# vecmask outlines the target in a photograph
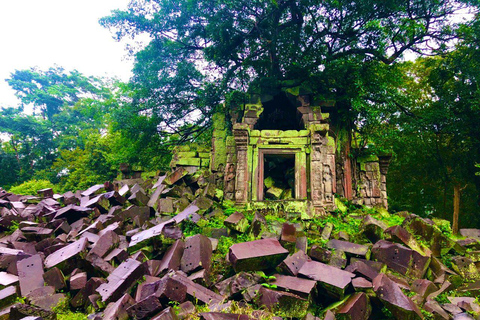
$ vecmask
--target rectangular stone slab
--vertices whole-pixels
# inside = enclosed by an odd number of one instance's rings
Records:
[[[424,319],[419,309],[410,298],[405,295],[397,284],[391,280],[384,274],[379,274],[373,281],[373,285],[374,291],[378,297],[390,311],[396,319],[413,319],[411,320]]]
[[[7,286],[15,283],[19,281],[18,276],[2,271],[1,273],[0,271],[0,285],[3,286]]]
[[[147,240],[161,235],[163,229],[166,225],[175,222],[173,221],[175,220],[171,219],[167,221],[166,221],[146,230],[140,232],[132,236],[129,245],[130,248],[135,246],[142,242]]]
[[[275,267],[288,256],[288,250],[282,247],[277,239],[262,239],[253,241],[235,244],[230,247],[228,257],[229,260],[232,264],[236,272],[246,270],[264,270]]]
[[[211,242],[205,235],[198,234],[187,238],[185,242],[185,246],[183,254],[181,261],[181,268],[183,272],[189,273],[203,268],[208,272],[210,271],[212,252],[212,247]]]
[[[54,287],[57,290],[61,289],[66,287],[65,279],[63,273],[57,268],[55,267],[45,272],[43,277],[46,285]]]
[[[15,302],[16,298],[18,297],[16,288],[15,286],[11,286],[0,290],[0,308],[2,308]]]
[[[131,319],[143,319],[152,314],[162,309],[162,305],[157,297],[153,296],[150,296],[138,302],[126,309],[126,310],[129,315]]]
[[[40,288],[44,286],[44,282],[43,275],[44,273],[42,260],[40,255],[34,255],[30,257],[17,262],[17,268],[20,285],[20,289],[22,296],[26,296],[27,294],[36,289]]]
[[[332,293],[337,294],[342,297],[345,290],[355,276],[353,273],[346,271],[340,269],[329,265],[314,261],[307,261],[303,265],[298,274],[320,282],[322,285],[328,289],[331,288]]]
[[[363,257],[367,256],[370,247],[363,245],[340,240],[332,239],[326,245],[328,248],[333,249],[340,250],[348,254],[360,256],[364,256]]]
[[[145,271],[143,264],[141,262],[131,259],[127,259],[126,261],[119,265],[107,279],[107,283],[101,285],[97,288],[97,292],[102,296],[102,301],[107,302],[120,298],[125,292],[135,281],[139,279],[144,275]]]
[[[372,255],[375,260],[383,262],[391,269],[401,274],[417,278],[422,278],[428,268],[430,261],[430,257],[423,256],[417,252],[399,244],[389,242],[384,240],[380,240],[372,247]]]
[[[290,274],[294,276],[295,276],[299,273],[298,272],[303,265],[306,261],[310,260],[308,256],[301,250],[300,250],[295,253],[294,254],[289,256],[280,264],[280,268]]]
[[[51,268],[77,255],[81,252],[85,250],[88,242],[87,238],[82,238],[68,245],[65,247],[58,250],[47,256],[45,260],[45,268]]]
[[[336,313],[343,319],[368,320],[370,316],[371,312],[371,308],[368,296],[364,292],[360,293],[356,293],[351,296],[342,306]]]
[[[180,213],[173,217],[174,221],[178,224],[179,223],[186,219],[190,219],[194,221],[198,221],[196,213],[199,211],[199,207],[193,204],[191,205],[190,205],[186,208]]]
[[[307,298],[315,287],[317,282],[313,280],[309,280],[307,279],[283,275],[275,274],[275,280],[271,284],[275,285],[279,288],[285,291],[291,292],[304,298]]]
[[[222,302],[224,298],[220,295],[219,295],[212,291],[206,288],[201,285],[194,282],[181,274],[177,272],[172,277],[173,279],[178,281],[186,286],[187,290],[187,295],[194,299],[197,299],[202,302],[206,304],[211,303],[218,303]]]

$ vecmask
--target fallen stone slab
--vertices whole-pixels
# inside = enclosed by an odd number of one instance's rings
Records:
[[[56,213],[54,217],[54,219],[58,219],[65,218],[67,219],[68,223],[72,223],[80,219],[88,216],[92,213],[93,209],[91,208],[83,207],[72,204],[70,204],[56,211]]]
[[[230,247],[228,255],[228,259],[232,264],[235,271],[265,270],[277,266],[280,262],[286,258],[289,251],[282,247],[277,239],[262,239],[253,241],[235,244]]]
[[[409,232],[401,226],[397,225],[398,226],[393,226],[385,230],[385,234],[388,236],[390,241],[399,243],[403,244],[411,249],[416,251],[424,256],[431,256],[432,254],[431,250],[423,244],[417,241],[415,237]]]
[[[352,273],[341,269],[315,261],[307,261],[302,267],[299,271],[299,275],[312,279],[319,282],[321,286],[325,288],[328,292],[337,297],[343,299],[346,290],[351,281],[356,275]]]
[[[165,309],[160,313],[152,318],[150,319],[153,320],[175,320],[182,319],[177,316],[174,310],[170,307],[169,307]]]
[[[104,185],[102,184],[98,184],[90,187],[86,190],[82,192],[81,191],[81,196],[85,197],[89,197],[95,195],[95,194],[100,192],[104,190]]]
[[[143,319],[157,312],[162,309],[162,305],[157,297],[152,295],[147,297],[144,299],[130,306],[126,310],[131,319]]]
[[[44,281],[43,276],[44,272],[43,267],[43,263],[40,255],[34,255],[30,257],[17,262],[17,268],[19,281],[20,285],[20,289],[22,296],[25,296],[35,289],[40,288],[44,286]]]
[[[66,298],[65,294],[61,293],[55,293],[55,289],[52,287],[45,287],[34,290],[26,297],[30,300],[30,304],[46,310],[52,311],[53,308],[57,306],[60,302]]]
[[[384,231],[388,228],[387,224],[382,221],[380,221],[376,219],[369,215],[366,215],[362,221],[361,230],[364,235],[373,243],[374,243],[384,238]]]
[[[46,268],[51,268],[60,264],[63,262],[72,258],[85,250],[88,242],[86,238],[81,239],[76,241],[58,250],[47,256],[44,262]]]
[[[200,315],[201,319],[206,320],[251,320],[251,318],[246,315],[240,314],[234,314],[215,312],[206,312],[204,313],[200,313]]]
[[[199,207],[194,204],[192,204],[187,207],[181,212],[175,216],[174,215],[173,219],[177,225],[178,224],[183,221],[185,220],[189,220],[195,223],[199,221],[201,217],[196,213],[199,211]]]
[[[297,231],[295,227],[295,225],[288,223],[283,223],[281,233],[280,239],[283,243],[284,242],[296,243],[297,237]]]
[[[453,320],[474,320],[476,319],[467,313],[458,313],[460,314],[456,314],[453,318]]]
[[[366,279],[362,277],[357,277],[352,280],[352,286],[354,287],[355,291],[361,291],[374,288],[373,287],[373,286],[372,282],[371,282]]]
[[[355,261],[345,268],[345,270],[354,273],[358,274],[367,278],[368,279],[373,280],[377,275],[378,277],[379,271],[375,269],[368,265],[363,261]]]
[[[164,278],[148,283],[144,284],[141,289],[139,296],[140,299],[144,299],[149,296],[154,296],[166,303],[170,301],[175,301],[181,303],[185,301],[187,292],[187,288],[185,284],[176,279],[172,278],[170,275],[166,275]]]
[[[79,290],[84,288],[87,282],[87,274],[86,272],[82,272],[71,276],[70,279],[69,283],[70,285],[70,290]]]
[[[129,294],[125,294],[119,299],[114,303],[110,303],[106,308],[103,314],[102,320],[128,320],[129,316],[126,310],[128,308],[136,302],[133,299]]]
[[[180,267],[181,263],[181,259],[183,255],[185,243],[181,240],[177,240],[174,244],[172,244],[165,254],[158,268],[158,270],[154,276],[156,276],[161,273],[167,270],[172,270],[177,271]]]
[[[175,220],[171,219],[169,220],[161,223],[153,227],[135,234],[131,238],[131,240],[129,244],[129,248],[134,248],[132,247],[140,246],[145,242],[151,239],[156,237],[160,237],[162,235],[162,231],[165,226],[174,222],[174,221]]]
[[[172,279],[176,280],[185,285],[187,289],[187,295],[193,299],[197,299],[202,302],[206,304],[213,303],[220,303],[225,299],[221,296],[212,291],[206,288],[201,285],[194,282],[178,272],[176,272],[171,275]]]
[[[275,274],[275,280],[272,281],[271,284],[277,286],[280,290],[293,293],[303,298],[307,299],[315,288],[317,282],[312,280],[290,276]]]
[[[13,304],[16,300],[18,296],[17,291],[15,286],[10,286],[0,290],[0,308]]]
[[[261,276],[254,273],[239,272],[239,273],[216,284],[215,287],[221,295],[227,298],[231,298],[237,294],[240,294],[244,290],[257,284],[262,280]]]
[[[37,317],[44,320],[56,320],[57,318],[56,313],[37,307],[24,304],[17,304],[12,306],[10,310],[9,317],[8,319],[13,320],[17,320],[24,319],[30,316]]]
[[[328,263],[331,259],[332,255],[331,251],[325,248],[318,246],[312,246],[310,249],[308,254],[311,259],[324,263]]]
[[[284,316],[288,317],[292,317],[301,318],[306,315],[309,304],[309,301],[298,296],[292,293],[287,292],[275,291],[262,286],[259,290],[257,295],[255,299],[255,304],[260,307],[263,307],[275,313],[281,312]]]
[[[427,311],[428,312],[432,313],[436,320],[437,319],[442,319],[447,320],[451,318],[448,314],[437,301],[432,300],[428,300],[423,306],[423,309]]]
[[[401,245],[392,243],[384,240],[380,240],[372,247],[372,257],[376,260],[384,263],[393,270],[403,275],[419,278],[423,278],[425,273],[428,268],[430,261],[430,257],[423,256],[417,252]]]
[[[70,301],[70,303],[73,307],[78,308],[86,305],[88,301],[88,297],[93,294],[97,292],[96,291],[98,287],[106,282],[103,278],[93,277],[88,280],[86,284]]]
[[[397,284],[391,280],[384,274],[379,274],[373,281],[373,289],[377,296],[387,309],[398,319],[413,319],[411,320],[424,319],[418,307],[414,304],[412,300],[405,295]]]
[[[476,280],[480,279],[480,273],[475,264],[470,258],[461,256],[456,256],[451,258],[452,263],[452,267],[454,270],[456,272],[464,278],[468,280]]]
[[[326,246],[331,249],[340,250],[350,255],[364,257],[369,258],[369,247],[365,245],[362,245],[349,242],[340,240],[332,239],[333,240],[329,240]]]
[[[96,290],[102,297],[102,302],[108,302],[116,300],[125,292],[139,279],[143,276],[145,271],[144,266],[142,263],[133,259],[127,259],[126,261],[119,265],[107,279],[107,283],[101,284]]]
[[[108,262],[112,262],[111,261],[117,264],[119,264],[126,260],[129,256],[127,251],[123,249],[117,248],[115,248],[108,254],[104,257],[104,260]]]
[[[189,237],[185,241],[185,245],[183,254],[181,260],[181,270],[187,273],[191,273],[200,269],[205,269],[208,274],[210,272],[212,252],[212,247],[211,242],[206,236],[199,234]]]
[[[94,245],[92,249],[89,251],[89,255],[94,254],[102,258],[103,257],[109,252],[117,246],[120,240],[118,235],[113,231],[107,231],[102,235]]]
[[[368,320],[371,314],[371,307],[370,302],[368,297],[365,293],[361,292],[357,292],[352,295],[336,312],[338,319],[359,320]]]
[[[417,279],[412,283],[411,287],[411,290],[421,296],[422,298],[426,298],[428,296],[432,293],[437,291],[438,287],[432,282],[426,279]]]
[[[227,219],[224,220],[224,225],[230,229],[238,232],[242,233],[246,232],[249,227],[249,225],[248,221],[242,213],[238,212],[234,212],[234,213],[230,215]]]
[[[402,227],[412,232],[416,235],[421,237],[431,251],[433,256],[438,257],[449,252],[453,248],[457,253],[461,254],[465,254],[465,248],[461,247],[457,243],[446,236],[435,226],[433,222],[429,221],[411,213],[402,223]]]
[[[298,272],[305,262],[310,260],[310,258],[302,251],[300,250],[298,251],[292,255],[288,256],[285,260],[283,260],[279,267],[284,271],[290,274],[291,275],[295,276],[299,273]]]
[[[13,284],[17,283],[19,280],[17,275],[11,274],[7,272],[1,271],[0,274],[0,285],[6,287]]]

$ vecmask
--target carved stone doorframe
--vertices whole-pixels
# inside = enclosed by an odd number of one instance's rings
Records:
[[[304,148],[284,148],[286,149],[261,147],[253,154],[258,153],[258,164],[253,174],[254,180],[251,186],[256,186],[252,191],[252,201],[264,201],[264,173],[265,155],[294,155],[295,159],[295,199],[300,200],[307,199],[307,181],[306,158],[306,154]]]

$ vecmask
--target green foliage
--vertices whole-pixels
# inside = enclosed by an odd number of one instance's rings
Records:
[[[70,308],[69,302],[69,298],[67,296],[67,298],[60,300],[60,301],[56,306],[52,308],[52,311],[56,313],[57,315],[57,319],[60,320],[87,320],[88,318],[86,314],[78,312],[71,311]]]
[[[23,195],[32,195],[36,196],[38,190],[49,188],[54,188],[55,190],[55,187],[50,181],[46,180],[37,180],[33,179],[35,180],[30,180],[23,183],[17,186],[10,188],[9,192],[16,194]]]
[[[247,92],[275,94],[282,91],[299,92],[300,87],[324,99],[338,100],[337,107],[348,120],[357,119],[371,105],[365,98],[384,98],[388,88],[384,81],[394,82],[391,72],[383,73],[408,50],[431,52],[422,46],[425,40],[435,38],[437,47],[452,36],[453,28],[445,27],[449,18],[468,5],[461,1],[449,0],[440,2],[432,0],[421,6],[399,1],[335,1],[259,2],[250,0],[222,2],[198,1],[193,5],[187,0],[174,2],[163,0],[133,1],[126,11],[114,10],[111,15],[100,20],[102,25],[113,30],[117,40],[146,33],[153,39],[135,54],[133,85],[133,103],[128,112],[132,121],[152,122],[165,132],[171,127],[179,135],[196,139],[210,127],[212,114],[221,100],[235,110],[246,102],[241,93]],[[142,113],[149,113],[149,118],[142,117]],[[197,125],[186,125],[184,120]],[[185,118],[195,113],[196,117]]]

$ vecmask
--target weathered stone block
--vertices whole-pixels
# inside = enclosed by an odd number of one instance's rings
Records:
[[[232,214],[226,219],[224,221],[225,226],[232,230],[238,231],[238,232],[242,233],[246,232],[249,227],[249,225],[248,221],[242,213],[238,212],[235,212]]]
[[[88,242],[86,238],[82,238],[74,242],[61,249],[58,250],[47,256],[44,263],[46,268],[51,268],[61,263],[74,257],[85,250]]]
[[[315,281],[302,278],[295,277],[276,274],[274,274],[275,280],[271,284],[275,285],[281,290],[293,293],[303,298],[308,299],[311,294],[315,288],[317,282]]]
[[[145,271],[142,263],[138,261],[132,259],[128,259],[114,270],[114,271],[107,279],[107,283],[101,285],[97,288],[97,292],[102,296],[102,301],[107,302],[118,299],[127,289],[134,284],[136,280],[137,280],[143,276]]]
[[[326,245],[328,248],[342,251],[348,254],[355,256],[366,257],[368,260],[369,256],[369,247],[365,245],[362,245],[349,242],[340,240],[332,239]]]
[[[258,275],[253,273],[239,272],[239,273],[216,284],[215,287],[221,295],[227,297],[225,298],[230,298],[235,295],[242,292],[242,291],[259,283],[262,278]]]
[[[338,310],[336,313],[336,318],[339,320],[368,320],[370,316],[371,312],[371,308],[369,298],[365,293],[361,292],[357,292],[350,297]]]
[[[255,299],[255,303],[259,306],[265,307],[275,313],[278,312],[282,312],[285,316],[290,317],[302,318],[307,312],[309,304],[308,300],[306,300],[294,294],[286,292],[275,291],[264,287],[261,287]]]
[[[375,259],[384,263],[393,270],[398,272],[403,275],[411,276],[417,278],[422,278],[428,268],[431,258],[423,256],[417,252],[398,244],[394,244],[384,240],[380,240],[372,247],[372,257]]]
[[[44,274],[43,268],[43,264],[40,255],[34,255],[30,257],[19,261],[17,263],[18,276],[20,284],[20,289],[22,296],[25,296],[32,291],[36,289],[44,286],[43,274]]]
[[[285,259],[289,251],[282,247],[277,239],[263,239],[249,242],[240,243],[232,245],[229,250],[228,259],[232,264],[235,270],[236,271],[265,270],[277,266],[281,261]]]
[[[374,290],[378,297],[389,311],[398,319],[413,319],[411,320],[424,319],[418,307],[413,303],[411,299],[406,296],[397,285],[384,274],[379,274],[373,281]]]
[[[198,235],[193,236],[186,239],[183,255],[181,261],[181,268],[183,272],[189,273],[203,268],[208,272],[210,271],[212,252],[212,247],[211,242],[208,238],[203,235],[198,234]]]
[[[339,298],[343,298],[345,291],[350,283],[355,276],[353,273],[339,269],[335,267],[318,262],[314,261],[307,261],[303,265],[298,274],[317,281],[331,294]]]

